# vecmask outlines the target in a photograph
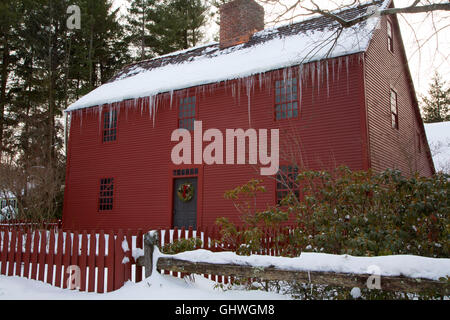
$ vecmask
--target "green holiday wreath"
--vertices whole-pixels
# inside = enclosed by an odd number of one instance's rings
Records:
[[[184,183],[179,186],[177,190],[177,194],[179,199],[184,202],[188,202],[193,199],[194,193],[194,186],[190,183]]]

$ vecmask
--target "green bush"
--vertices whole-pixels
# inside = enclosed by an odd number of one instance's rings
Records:
[[[312,251],[336,254],[349,254],[357,256],[372,256],[398,254],[409,254],[433,257],[449,258],[449,238],[450,180],[448,175],[438,174],[432,177],[406,177],[396,170],[389,170],[379,173],[361,171],[353,172],[345,167],[340,167],[332,172],[320,171],[308,171],[300,172],[295,180],[301,191],[299,199],[291,192],[278,205],[262,210],[257,210],[256,201],[258,194],[266,191],[259,180],[252,180],[247,184],[226,192],[225,197],[233,202],[241,216],[241,228],[224,218],[217,219],[217,223],[221,228],[221,239],[217,242],[221,246],[245,255],[257,253],[263,249],[265,230],[270,229],[279,230],[273,242],[281,255],[292,256],[298,255],[301,251]],[[314,286],[298,283],[283,284],[275,281],[255,283],[243,278],[240,285],[250,289],[272,290],[304,299],[351,299],[350,290],[334,287]],[[416,295],[401,293],[392,293],[361,288],[362,299],[438,299],[443,297],[433,292]],[[287,222],[295,221],[294,226],[286,227]]]
[[[252,180],[247,184],[226,192],[225,197],[232,200],[241,215],[242,225],[241,229],[225,218],[218,219],[217,223],[221,228],[222,237],[219,242],[225,247],[235,249],[238,254],[248,254],[259,250],[264,247],[263,240],[264,230],[269,229],[279,230],[275,244],[283,244],[281,252],[285,255],[294,255],[301,250],[361,256],[400,254],[410,254],[433,257],[449,257],[449,234],[450,226],[448,216],[450,208],[449,179],[447,175],[439,174],[432,177],[404,177],[398,170],[389,170],[379,173],[361,171],[353,172],[345,167],[339,167],[334,172],[318,171],[301,171],[296,178],[296,182],[301,188],[300,199],[296,198],[293,193],[288,194],[278,205],[262,210],[256,210],[256,200],[258,193],[266,191],[259,180]],[[296,221],[295,226],[290,228],[290,233],[286,232],[287,227],[281,227],[289,221]]]
[[[198,238],[191,238],[189,239],[181,239],[177,240],[172,243],[165,244],[161,249],[161,252],[167,254],[175,254],[187,251],[190,251],[198,249],[202,247],[202,240]]]
[[[297,182],[302,188],[302,200],[298,203],[287,199],[284,203],[297,217],[296,240],[294,244],[317,251],[332,253],[370,256],[375,255],[408,254],[435,257],[449,257],[449,224],[448,213],[450,209],[449,184],[448,176],[439,175],[429,178],[416,176],[408,178],[403,176],[396,170],[387,170],[378,174],[371,172],[353,172],[343,166],[332,172],[303,172],[298,175]]]

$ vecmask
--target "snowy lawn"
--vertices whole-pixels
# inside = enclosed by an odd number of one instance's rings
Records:
[[[129,299],[138,300],[288,300],[291,296],[261,291],[225,290],[215,287],[217,283],[207,279],[200,275],[195,275],[193,281],[189,277],[182,279],[160,274],[154,269],[151,277],[139,283],[128,282],[120,289],[114,292],[103,294],[80,292],[57,288],[42,282],[23,278],[0,276],[0,299],[12,299],[39,300],[56,299],[60,300],[71,299],[85,300],[100,299],[125,300]],[[450,276],[450,259],[442,258],[431,258],[409,255],[400,255],[369,257],[356,257],[348,255],[336,255],[320,253],[302,253],[300,257],[292,258],[259,255],[245,256],[239,256],[232,252],[223,252],[215,253],[201,249],[170,256],[181,259],[196,262],[205,262],[221,264],[234,264],[247,265],[255,267],[266,267],[275,266],[281,269],[304,271],[325,271],[341,273],[368,274],[378,274],[382,276],[404,276],[437,280],[442,277]],[[156,249],[154,255],[154,261],[159,257],[169,256],[161,253]]]
[[[139,283],[128,282],[119,290],[109,293],[102,294],[81,292],[74,290],[63,289],[54,287],[39,281],[16,277],[0,276],[0,300],[286,300],[291,297],[273,293],[259,291],[223,290],[219,288],[214,288],[216,283],[196,274],[194,282],[166,275],[162,275],[158,273],[154,273],[150,278],[146,279]]]
[[[450,173],[450,121],[445,122],[424,124],[430,148],[435,166],[437,171],[442,171]]]

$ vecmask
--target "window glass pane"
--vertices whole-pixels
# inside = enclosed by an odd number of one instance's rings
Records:
[[[196,113],[196,104],[195,106],[196,97],[194,96],[192,97],[188,97],[180,100],[179,113],[179,121],[178,126],[179,128],[183,128],[189,130],[193,130],[194,126],[194,122]]]
[[[297,82],[298,82],[296,78],[293,78],[289,80],[281,80],[275,82],[276,89],[275,90],[275,116],[276,120],[293,118],[298,116],[298,93]]]
[[[112,178],[103,178],[101,179],[100,180],[100,185],[99,206],[99,210],[102,211],[108,210],[112,210],[113,206],[113,197],[114,183],[114,179]]]

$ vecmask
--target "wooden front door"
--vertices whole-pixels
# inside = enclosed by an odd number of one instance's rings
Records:
[[[198,196],[197,179],[195,176],[190,178],[179,178],[174,180],[173,208],[173,227],[177,227],[180,228],[184,227],[187,229],[191,227],[196,230],[197,224],[197,200]]]

